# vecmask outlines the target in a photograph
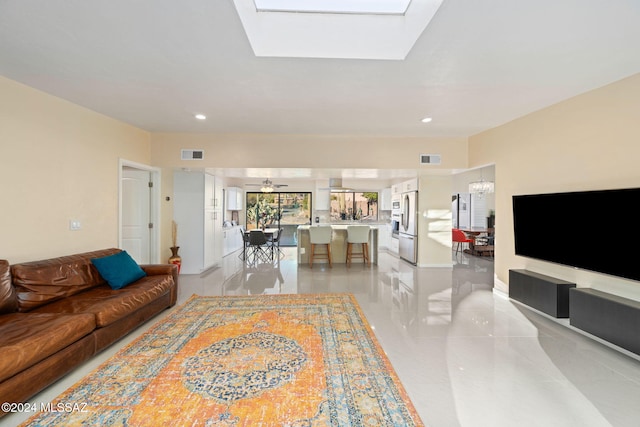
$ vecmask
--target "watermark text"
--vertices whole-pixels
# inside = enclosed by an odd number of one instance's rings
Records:
[[[15,403],[9,402],[3,402],[1,406],[2,411],[6,413],[26,413],[47,412],[62,413],[81,412],[83,413],[88,411],[87,403],[79,402],[80,403],[72,402],[46,402],[48,403],[40,402],[19,402]]]

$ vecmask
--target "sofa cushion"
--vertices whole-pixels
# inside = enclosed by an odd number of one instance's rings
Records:
[[[120,252],[120,249],[105,249],[96,251],[55,258],[12,265],[11,270],[13,282],[16,290],[19,312],[25,312],[59,299],[67,297],[104,283],[105,282],[91,262],[92,258],[102,257]]]
[[[138,280],[147,274],[142,269],[125,250],[121,252],[104,257],[92,259],[91,261],[101,275],[113,289],[120,289]]]
[[[8,261],[4,260],[0,260],[0,314],[15,312],[17,309],[17,303],[15,291],[11,281],[10,268]]]
[[[119,290],[114,290],[105,284],[76,295],[66,298],[38,308],[33,312],[44,313],[94,313],[97,327],[104,327],[130,314],[162,296],[170,291],[174,283],[172,276],[146,276],[141,279]]]
[[[92,332],[95,328],[95,317],[89,314],[28,313],[11,313],[0,316],[0,369],[0,382],[4,380],[50,356]]]

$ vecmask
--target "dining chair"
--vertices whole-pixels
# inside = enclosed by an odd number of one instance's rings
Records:
[[[268,247],[268,242],[264,232],[258,229],[256,230],[250,230],[249,237],[249,247],[254,258],[254,262],[258,259],[262,261],[267,261],[271,258],[267,251]]]
[[[353,258],[362,258],[364,264],[370,265],[370,261],[368,243],[369,241],[370,227],[366,225],[351,225],[347,227],[347,248],[346,261],[347,267],[350,267]],[[361,252],[353,252],[353,246],[358,244],[361,245]]]
[[[269,242],[272,252],[272,258],[273,256],[273,252],[275,252],[279,258],[280,254],[284,254],[280,248],[280,241],[284,231],[282,227],[280,227],[277,232],[277,233],[271,235]]]
[[[456,255],[460,249],[460,245],[466,243],[470,245],[474,243],[474,239],[468,237],[463,231],[459,229],[453,228],[452,231],[452,241],[455,245],[457,242],[456,251]]]
[[[242,253],[238,255],[241,259],[245,259],[250,255],[250,251],[251,247],[250,246],[249,235],[242,226],[238,228],[241,234],[243,243],[243,249]]]
[[[327,259],[330,267],[332,267],[331,250],[332,226],[309,226],[309,232],[311,247],[309,258],[309,263],[311,269],[315,258]],[[316,253],[316,246],[326,246],[326,252],[322,253]]]

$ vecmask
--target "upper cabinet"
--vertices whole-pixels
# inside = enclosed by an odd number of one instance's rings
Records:
[[[244,200],[244,192],[241,188],[235,187],[228,187],[226,191],[226,210],[237,211],[243,210]]]
[[[396,184],[392,185],[391,190],[392,195],[398,195],[404,192],[418,191],[418,179],[412,179]]]
[[[330,189],[316,189],[316,198],[314,208],[314,210],[319,211],[326,211],[330,210]]]
[[[313,211],[330,211],[330,197],[329,180],[321,179],[316,181],[315,198],[313,201]]]
[[[392,210],[392,205],[391,201],[392,197],[392,189],[390,188],[386,188],[381,190],[380,195],[380,199],[379,210],[383,211],[387,210]]]
[[[418,180],[416,179],[412,179],[402,183],[402,192],[418,191]]]

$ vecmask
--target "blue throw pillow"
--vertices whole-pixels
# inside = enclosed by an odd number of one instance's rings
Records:
[[[90,261],[95,266],[99,273],[113,289],[120,289],[146,276],[144,271],[126,251],[122,251],[116,254],[100,258],[95,258]]]

